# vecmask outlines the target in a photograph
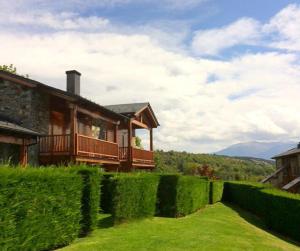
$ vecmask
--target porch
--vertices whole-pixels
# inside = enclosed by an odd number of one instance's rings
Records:
[[[118,143],[97,139],[76,133],[72,140],[71,134],[59,135],[53,135],[41,136],[39,140],[39,153],[40,163],[45,165],[53,163],[60,164],[65,164],[70,162],[81,162],[93,164],[114,165],[118,168],[120,164],[122,166],[128,166],[129,162],[133,167],[136,166],[150,167],[154,166],[154,156],[153,151],[150,151],[139,149],[132,147],[119,147]],[[71,143],[74,142],[74,145]]]

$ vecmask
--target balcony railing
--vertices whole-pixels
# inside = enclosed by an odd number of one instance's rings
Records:
[[[141,149],[133,148],[132,149],[132,160],[133,162],[152,163],[154,162],[154,155],[153,151],[149,151]],[[128,147],[120,147],[119,150],[119,158],[121,161],[128,160]]]
[[[154,161],[154,155],[153,151],[149,151],[135,148],[132,148],[132,154],[133,162],[138,162],[153,163]]]
[[[40,137],[39,144],[40,155],[72,155],[91,158],[100,159],[107,159],[121,161],[128,161],[129,147],[118,147],[117,143],[101,140],[79,134],[75,134],[74,149],[71,145],[71,135],[49,135]],[[154,164],[154,155],[153,151],[148,151],[140,149],[132,148],[132,163]]]
[[[39,142],[39,152],[42,154],[58,154],[69,153],[70,151],[70,136],[69,134],[67,135],[49,135],[40,137]]]
[[[116,143],[105,141],[82,135],[76,134],[77,138],[77,147],[76,151],[77,155],[81,155],[90,157],[103,158],[109,158],[118,159],[119,157],[119,153],[118,144]]]

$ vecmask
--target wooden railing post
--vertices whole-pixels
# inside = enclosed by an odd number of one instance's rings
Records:
[[[128,164],[130,169],[132,168],[133,154],[132,156],[133,151],[132,146],[132,135],[133,137],[132,128],[132,119],[129,119],[128,124],[128,154],[127,152],[128,156]]]
[[[154,129],[150,128],[150,151],[153,151],[153,130]]]
[[[77,130],[77,105],[74,104],[70,106],[70,154],[71,156],[75,156],[77,152],[76,136]]]
[[[28,161],[28,147],[25,143],[25,139],[23,139],[23,144],[21,145],[20,152],[20,162],[21,166],[25,167],[27,165]]]

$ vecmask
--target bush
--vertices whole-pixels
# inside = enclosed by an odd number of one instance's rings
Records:
[[[49,250],[69,243],[78,236],[80,230],[82,187],[82,180],[78,175],[51,169],[25,169],[27,170],[16,169],[0,168],[0,250]]]
[[[224,198],[225,200],[236,204],[243,208],[252,212],[261,217],[269,228],[275,230],[300,242],[300,233],[299,229],[300,223],[300,195],[296,194],[293,194],[276,189],[267,187],[257,183],[247,183],[225,182],[224,190]]]
[[[237,204],[241,207],[254,213],[261,216],[265,215],[265,210],[266,212],[265,206],[264,199],[260,191],[260,190],[265,187],[260,183],[240,182],[225,182],[224,185],[224,195],[223,197],[225,201],[231,202]]]
[[[142,174],[123,174],[110,177],[109,180],[110,184],[109,185],[112,201],[111,199],[111,212],[113,217],[116,222],[119,222],[128,219],[148,217],[153,216],[155,213],[156,198],[158,182],[158,175]]]
[[[223,189],[224,183],[221,181],[211,181],[210,184],[210,204],[213,204],[222,200],[223,193]]]
[[[264,199],[265,205],[265,212],[264,216],[266,223],[268,227],[275,230],[296,240],[300,242],[300,233],[299,229],[300,223],[300,195],[296,194],[293,194],[275,189],[262,189],[261,192]]]
[[[158,190],[157,214],[160,216],[174,217],[178,217],[186,215],[192,213],[208,204],[209,196],[209,182],[205,179],[197,177],[190,176],[172,175],[161,175]]]
[[[97,223],[97,216],[99,212],[100,204],[100,193],[101,189],[100,186],[100,182],[101,176],[98,168],[85,166],[84,164],[80,166],[76,166],[66,169],[76,173],[80,175],[83,181],[82,200],[82,205],[81,209],[82,213],[81,226],[81,236],[85,235],[96,227]]]
[[[113,201],[112,194],[114,194],[110,191],[112,191],[112,187],[111,185],[112,183],[110,179],[112,177],[115,175],[120,175],[122,174],[112,173],[105,173],[102,175],[101,184],[101,190],[100,203],[101,211],[104,213],[111,214],[112,212],[112,199]]]

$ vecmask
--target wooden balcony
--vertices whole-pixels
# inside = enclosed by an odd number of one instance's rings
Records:
[[[120,161],[127,161],[129,160],[132,164],[134,166],[146,166],[153,167],[154,165],[154,155],[153,151],[149,151],[132,147],[131,149],[131,153],[132,155],[131,159],[132,160],[128,159],[129,149],[128,147],[120,147],[119,150],[119,157]]]
[[[72,143],[71,135],[49,135],[40,137],[39,144],[40,162],[45,165],[52,164],[67,163],[71,161],[98,164],[120,164],[120,162],[124,163],[127,165],[147,167],[154,167],[154,155],[153,151],[148,151],[140,149],[124,147],[119,147],[117,143],[97,139],[79,134],[75,134],[74,147]]]
[[[101,140],[79,134],[75,134],[74,145],[72,144],[71,135],[49,135],[40,137],[39,144],[39,148],[40,162],[43,164],[52,164],[67,163],[71,161],[78,162],[90,163],[99,164],[107,163],[114,164],[119,164],[119,149],[117,143]]]

